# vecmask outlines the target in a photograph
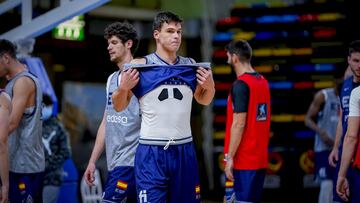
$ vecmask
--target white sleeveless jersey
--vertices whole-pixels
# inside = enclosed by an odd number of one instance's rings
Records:
[[[174,80],[163,84],[141,97],[139,101],[142,114],[142,118],[140,134],[140,143],[145,144],[161,145],[172,144],[181,144],[193,141],[192,140],[190,122],[191,110],[192,106],[193,92],[190,87],[179,81],[174,78]],[[154,53],[149,55],[145,56],[147,64],[152,64],[169,65]],[[192,64],[191,59],[179,56],[176,64]]]

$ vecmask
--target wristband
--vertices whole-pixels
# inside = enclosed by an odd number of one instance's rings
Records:
[[[225,154],[224,159],[225,162],[228,162],[229,161],[234,159],[227,154]]]

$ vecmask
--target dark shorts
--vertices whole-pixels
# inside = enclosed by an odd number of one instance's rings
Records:
[[[350,188],[351,200],[352,203],[359,203],[360,201],[360,169],[357,168],[353,168],[352,173],[352,177],[350,181],[349,179],[350,184]]]
[[[315,152],[315,174],[317,179],[321,181],[322,180],[328,179],[333,180],[335,173],[335,168],[329,165],[328,156],[329,158],[330,151],[324,151],[320,152]]]
[[[140,203],[144,203],[148,202],[153,203],[200,203],[200,189],[198,171],[197,161],[193,143],[191,142],[186,144],[174,145],[170,145],[165,151],[163,146],[139,144],[135,158],[135,170],[137,187],[138,201]]]
[[[266,171],[266,169],[261,169],[257,170],[233,170],[234,180],[235,201],[246,202],[259,203],[261,200],[264,182]]]
[[[234,182],[230,180],[226,179],[225,184],[225,197],[226,203],[230,203],[234,202],[235,198],[234,186]]]
[[[9,198],[10,202],[20,202],[18,203],[25,202],[42,202],[42,189],[43,183],[42,185],[44,173],[43,172],[39,173],[32,173],[26,174],[9,172]]]
[[[126,166],[118,166],[113,170],[108,173],[108,175],[103,195],[103,202],[119,202],[136,203],[136,189],[135,180],[134,167]]]

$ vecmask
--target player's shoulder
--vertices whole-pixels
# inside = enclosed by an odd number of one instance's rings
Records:
[[[189,58],[189,59],[192,63],[196,63],[196,62],[193,58]]]
[[[118,74],[119,71],[116,71],[112,73],[108,76],[107,80],[107,84],[110,83],[114,76]]]
[[[321,104],[325,102],[326,96],[327,95],[325,90],[323,89],[324,90],[320,90],[315,93],[313,101],[317,103]]]
[[[360,96],[360,86],[359,86],[355,88],[351,91],[351,95],[355,95]]]
[[[186,57],[178,55],[177,58],[178,56],[178,62],[181,64],[193,64],[197,62],[192,58],[190,57]]]
[[[134,64],[146,64],[146,58],[142,57],[140,58],[136,58],[130,61],[132,62],[129,63]]]
[[[8,110],[11,106],[11,99],[9,95],[5,92],[1,92],[0,95],[0,106],[3,107],[8,108]]]
[[[248,86],[245,81],[241,80],[235,80],[232,85],[234,87],[239,87]]]
[[[5,99],[6,100],[11,101],[10,95],[5,91],[0,91],[0,97]]]
[[[15,89],[19,88],[23,88],[28,90],[32,90],[33,88],[35,91],[35,83],[34,79],[28,76],[21,76],[23,77],[19,77],[15,82],[14,87]]]
[[[243,93],[244,91],[248,91],[249,89],[249,85],[245,82],[241,80],[235,80],[233,83],[231,88],[233,93],[241,93],[239,92]]]
[[[354,104],[358,105],[358,104],[360,100],[360,88],[359,88],[360,86],[359,86],[355,88],[351,91],[350,98],[350,103],[354,103]]]

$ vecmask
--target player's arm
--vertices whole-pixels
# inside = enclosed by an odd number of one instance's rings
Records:
[[[338,175],[337,191],[342,198],[345,197],[346,200],[349,195],[349,192],[347,186],[342,186],[345,182],[347,172],[350,165],[353,157],[354,157],[355,150],[358,139],[358,135],[360,122],[360,117],[358,116],[353,116],[348,118],[348,125],[347,132],[344,139],[343,148],[341,159],[340,169]]]
[[[346,177],[347,171],[351,163],[351,161],[354,156],[356,145],[357,145],[359,129],[360,119],[360,88],[356,88],[351,92],[349,104],[349,109],[348,124],[346,134],[344,139],[342,155],[341,160],[340,170],[339,171],[338,178],[345,179]],[[344,192],[342,191],[337,191],[340,192]],[[339,189],[341,188],[336,188]]]
[[[228,179],[233,180],[233,175],[232,171],[233,167],[233,158],[237,151],[242,139],[242,135],[246,124],[246,120],[248,109],[249,98],[250,92],[249,88],[247,84],[241,81],[236,81],[233,85],[231,91],[231,96],[233,104],[233,121],[231,124],[230,139],[228,153],[226,159],[227,160],[225,168],[225,172]]]
[[[234,156],[240,144],[242,138],[242,134],[244,130],[246,124],[246,120],[247,114],[246,112],[242,113],[233,113],[233,122],[231,126],[231,128],[230,141],[228,154],[229,158],[235,157]]]
[[[336,133],[334,144],[332,149],[329,155],[328,161],[331,166],[336,167],[337,162],[339,158],[338,155],[338,149],[340,144],[343,131],[342,124],[342,110],[340,107],[339,119],[337,124]]]
[[[120,111],[124,110],[128,105],[133,95],[131,89],[136,86],[136,85],[139,81],[139,74],[137,70],[135,69],[130,69],[126,71],[122,71],[120,84],[117,90],[113,93],[112,98],[113,106],[115,110],[119,112]],[[140,58],[142,59],[135,59],[131,61],[131,63],[138,64],[143,64],[147,63],[145,58]]]
[[[325,102],[325,95],[321,92],[323,91],[320,91],[316,93],[312,102],[309,108],[305,117],[305,125],[314,131],[319,135],[323,142],[330,146],[333,146],[333,140],[330,138],[325,129],[320,128],[315,121],[316,118],[321,109]]]
[[[348,120],[347,131],[344,140],[339,173],[338,174],[338,179],[336,187],[336,190],[340,197],[346,201],[349,197],[350,193],[348,182],[346,178],[347,171],[350,165],[355,152],[356,147],[358,139],[359,128],[360,120],[360,88],[355,88],[351,93],[350,97],[349,106],[349,115]]]
[[[227,160],[225,171],[227,178],[233,181],[234,180],[232,172],[233,164],[233,158],[239,146],[242,139],[242,136],[246,123],[247,112],[244,113],[233,113],[233,122],[231,126],[230,140],[228,154],[226,158]]]
[[[105,134],[106,116],[105,111],[103,117],[103,118],[99,127],[97,133],[95,144],[90,158],[88,164],[87,168],[84,174],[85,180],[86,183],[90,186],[94,186],[93,181],[94,183],[95,177],[94,179],[94,174],[96,167],[96,162],[104,150],[105,142]]]
[[[0,202],[6,202],[8,198],[9,182],[9,167],[8,162],[9,164],[8,143],[8,134],[9,118],[11,110],[11,106],[10,97],[4,93],[1,93],[0,96],[0,164],[0,176],[2,184],[2,186],[0,186],[1,190],[0,198]]]
[[[30,104],[29,106],[35,105],[35,100],[36,94],[35,85],[34,81],[30,78],[28,77],[21,77],[16,81],[14,86],[13,88],[12,109],[10,116],[9,130],[9,134],[13,132],[18,126],[22,118],[24,112],[28,104]],[[30,101],[31,98],[34,98],[34,101]]]

